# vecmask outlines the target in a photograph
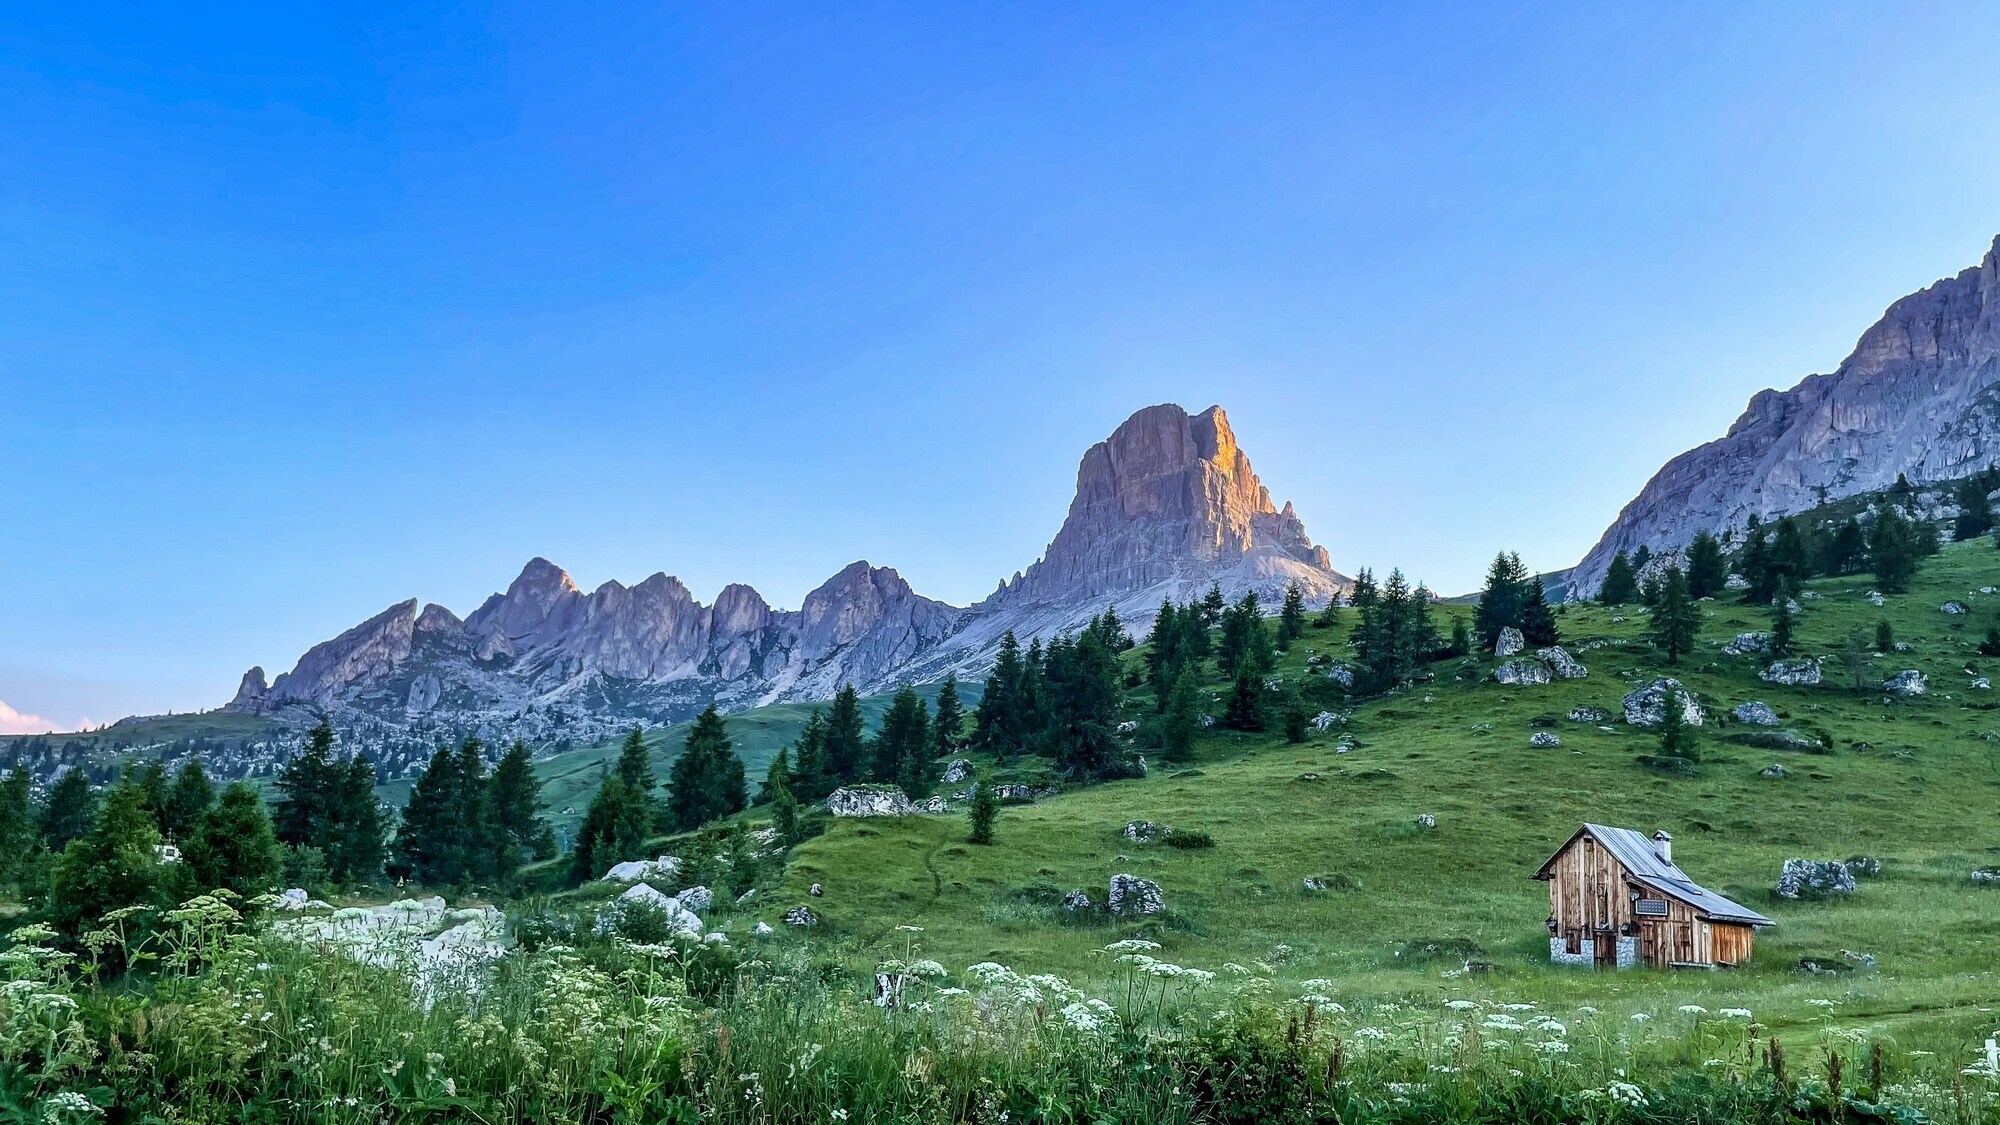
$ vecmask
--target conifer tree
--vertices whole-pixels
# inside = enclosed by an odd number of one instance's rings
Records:
[[[1100,638],[1112,654],[1120,654],[1133,647],[1132,639],[1118,615],[1115,605],[1109,605],[1090,626],[1099,631]]]
[[[163,762],[157,758],[142,762],[128,761],[123,770],[124,778],[139,787],[144,795],[148,809],[164,832],[165,805],[169,786],[169,779]]]
[[[27,869],[37,842],[37,836],[31,799],[31,776],[27,766],[16,766],[0,783],[0,883],[18,880]]]
[[[1648,545],[1642,544],[1633,552],[1632,563],[1635,573],[1643,571],[1652,559],[1652,552]]]
[[[1016,744],[1029,751],[1036,750],[1049,725],[1049,704],[1046,679],[1046,656],[1041,638],[1031,639],[1022,661],[1020,682],[1017,688],[1014,718],[1016,726]]]
[[[1810,560],[1810,554],[1796,520],[1787,518],[1778,521],[1770,545],[1765,580],[1770,596],[1796,596],[1804,580],[1813,576]]]
[[[989,845],[993,843],[995,824],[999,809],[999,803],[996,791],[991,782],[976,775],[972,780],[972,790],[969,814],[971,825],[969,841],[976,845]]]
[[[197,892],[226,889],[247,898],[274,889],[282,873],[282,854],[261,796],[243,782],[228,785],[217,802],[202,813],[182,848],[182,857]]]
[[[873,762],[870,780],[880,783],[907,780],[915,781],[923,773],[922,764],[928,761],[931,751],[928,709],[912,687],[905,685],[896,692],[884,717],[873,746]],[[919,796],[919,792],[910,792],[911,797]]]
[[[1264,728],[1262,695],[1263,691],[1262,681],[1246,666],[1238,671],[1231,697],[1226,707],[1222,725],[1232,729],[1242,731],[1260,731]]]
[[[1164,599],[1148,637],[1146,657],[1150,680],[1155,696],[1156,710],[1165,711],[1173,685],[1187,661],[1180,612],[1170,599]]]
[[[1526,569],[1517,554],[1500,552],[1490,566],[1474,618],[1474,630],[1484,648],[1490,650],[1494,648],[1504,627],[1521,628],[1530,593]]]
[[[1637,582],[1634,569],[1625,552],[1621,550],[1614,554],[1600,588],[1598,601],[1607,606],[1620,606],[1638,600]]]
[[[280,796],[275,806],[274,827],[279,840],[287,845],[325,847],[333,812],[333,795],[336,788],[337,768],[333,760],[334,733],[328,721],[323,720],[308,733],[306,747],[282,767],[275,783]]]
[[[697,717],[687,738],[687,746],[670,768],[668,808],[669,819],[675,830],[688,831],[743,810],[746,803],[746,783],[743,764],[732,748],[726,722],[712,703]]]
[[[1670,690],[1663,705],[1659,739],[1659,753],[1662,758],[1678,761],[1691,769],[1699,764],[1700,754],[1697,729],[1686,722],[1678,692]]]
[[[965,745],[965,713],[958,689],[955,673],[947,673],[938,696],[932,724],[935,756],[953,755]]]
[[[653,827],[660,827],[664,818],[656,796],[658,785],[657,777],[652,768],[649,753],[645,745],[642,727],[635,725],[622,742],[616,768],[618,775],[630,792],[640,795],[653,814]]]
[[[1831,575],[1847,575],[1855,573],[1866,562],[1868,552],[1866,536],[1857,519],[1850,517],[1842,522],[1828,541],[1823,568],[1824,572]]]
[[[1051,645],[1043,660],[1044,721],[1041,740],[1064,774],[1071,777],[1111,777],[1129,774],[1133,762],[1116,734],[1120,688],[1118,659],[1101,637],[1101,633],[1087,628],[1075,638],[1061,638]]]
[[[59,853],[72,841],[82,837],[89,832],[97,816],[97,796],[91,787],[87,775],[81,766],[71,766],[61,774],[45,796],[38,819],[42,845],[51,851]],[[144,796],[142,792],[138,797],[143,805]]]
[[[1217,651],[1217,665],[1225,676],[1233,676],[1246,667],[1255,675],[1261,676],[1268,673],[1275,663],[1271,638],[1264,622],[1256,593],[1251,589],[1232,607],[1225,611],[1222,623],[1222,639]]]
[[[548,853],[552,845],[551,829],[540,815],[542,806],[539,783],[535,775],[531,755],[526,745],[517,739],[496,764],[486,787],[485,815],[490,876],[504,883],[512,882],[521,867],[531,858]]]
[[[1777,657],[1788,657],[1793,652],[1795,620],[1789,599],[1782,596],[1774,599],[1771,605],[1771,625],[1768,646],[1770,654]]]
[[[1859,695],[1873,679],[1869,674],[1872,660],[1860,629],[1852,628],[1847,633],[1837,656],[1843,679],[1849,684],[1851,690]]]
[[[1870,566],[1882,591],[1888,593],[1906,593],[1918,566],[1919,549],[1911,523],[1892,505],[1878,508],[1869,534],[1869,556]]]
[[[1695,598],[1718,596],[1723,592],[1727,577],[1727,568],[1719,542],[1713,534],[1705,529],[1696,533],[1689,545],[1687,553],[1687,578],[1690,595]]]
[[[594,797],[578,832],[571,859],[570,883],[581,883],[600,877],[612,864],[642,858],[652,821],[651,809],[642,796],[633,792],[614,772],[605,778]]]
[[[2000,627],[1989,626],[1984,638],[1978,647],[1979,653],[1983,656],[1991,657],[2000,656]]]
[[[1540,576],[1529,582],[1528,596],[1523,607],[1520,626],[1525,642],[1530,645],[1544,647],[1560,644],[1560,637],[1557,622],[1552,608],[1547,604],[1545,588]]]
[[[1286,587],[1280,613],[1277,646],[1280,651],[1288,651],[1292,643],[1303,635],[1307,622],[1301,584],[1292,581]]]
[[[1192,760],[1194,741],[1201,727],[1201,702],[1192,670],[1184,670],[1177,678],[1170,692],[1162,723],[1163,753],[1168,761],[1182,762]]]
[[[1463,657],[1470,654],[1472,647],[1472,639],[1470,627],[1465,617],[1458,615],[1452,615],[1452,632],[1447,653],[1453,657]]]
[[[982,695],[975,712],[974,744],[1003,760],[1008,753],[1018,749],[1018,720],[1016,706],[1022,671],[1018,642],[1012,630],[1007,630],[1002,637],[993,669],[988,675]]]
[[[163,835],[172,840],[184,839],[193,829],[201,814],[207,811],[214,799],[213,787],[206,775],[199,757],[190,756],[176,773],[162,801],[160,820]]]
[[[1283,704],[1283,727],[1286,740],[1291,743],[1298,744],[1306,742],[1309,736],[1310,726],[1305,706],[1302,700],[1296,692],[1287,694]]]
[[[1960,480],[1955,493],[1955,501],[1959,510],[1954,522],[1953,539],[1961,542],[1982,536],[1993,527],[1993,515],[1990,504],[1986,479],[1983,474]]]
[[[1199,604],[1200,612],[1200,619],[1205,630],[1213,630],[1219,626],[1227,604],[1219,582],[1213,582]]]
[[[387,856],[388,820],[382,805],[375,796],[375,770],[373,762],[363,753],[358,752],[349,758],[338,779],[333,803],[335,823],[324,852],[330,877],[344,883],[373,881],[381,876]]]
[[[1746,583],[1742,598],[1745,604],[1768,603],[1776,582],[1770,572],[1771,560],[1771,549],[1768,529],[1754,513],[1749,518],[1746,528],[1744,543],[1736,557],[1736,570]]]
[[[103,914],[128,906],[163,905],[168,877],[157,851],[161,838],[145,792],[135,784],[121,783],[108,790],[101,812],[83,835],[69,842],[58,859],[49,885],[48,906],[50,918],[58,930],[74,938],[97,926]]]
[[[485,776],[482,744],[469,734],[456,751],[449,746],[439,747],[413,785],[396,842],[397,851],[419,881],[432,886],[453,886],[487,875],[489,855],[485,846]]]
[[[1889,621],[1884,619],[1878,621],[1875,633],[1875,648],[1877,652],[1887,653],[1894,650],[1894,635],[1892,627]]]
[[[795,794],[814,801],[825,796],[835,787],[827,780],[828,774],[825,762],[825,748],[827,725],[824,714],[816,707],[811,712],[792,748],[792,764],[788,769],[788,784]]]
[[[1664,653],[1670,666],[1677,664],[1680,657],[1691,652],[1700,629],[1700,609],[1689,595],[1685,574],[1676,566],[1669,566],[1662,584],[1658,607],[1654,608],[1648,630],[1648,639]]]
[[[844,684],[836,694],[829,714],[824,742],[824,757],[827,783],[834,787],[861,779],[864,773],[866,752],[863,720],[860,709],[858,693],[852,684]]]

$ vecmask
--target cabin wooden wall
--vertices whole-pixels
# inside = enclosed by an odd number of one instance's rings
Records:
[[[1750,961],[1755,932],[1752,926],[1721,922],[1704,922],[1693,907],[1679,900],[1647,890],[1644,897],[1665,899],[1669,913],[1664,917],[1635,915],[1625,867],[1587,835],[1575,841],[1553,861],[1549,870],[1550,913],[1556,922],[1555,935],[1573,952],[1582,940],[1613,943],[1628,923],[1637,922],[1641,958],[1647,966],[1694,965],[1740,965]],[[1600,949],[1600,964],[1609,957]]]

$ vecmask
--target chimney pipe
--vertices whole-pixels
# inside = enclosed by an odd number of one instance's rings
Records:
[[[1658,857],[1663,863],[1672,864],[1672,836],[1664,830],[1657,830],[1653,837],[1655,851]]]

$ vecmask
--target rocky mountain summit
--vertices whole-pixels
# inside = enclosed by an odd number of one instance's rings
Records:
[[[533,558],[509,586],[462,619],[445,607],[405,600],[307,652],[292,670],[268,681],[261,667],[248,671],[227,710],[307,723],[325,713],[339,726],[388,742],[478,732],[489,738],[591,741],[637,721],[653,724],[686,719],[712,702],[726,709],[829,697],[845,682],[869,692],[980,670],[1009,628],[1025,639],[1053,636],[1114,605],[1135,629],[1149,621],[1162,598],[1192,599],[1216,581],[1232,599],[1252,589],[1274,606],[1288,583],[1296,581],[1320,604],[1345,585],[1290,507],[1275,508],[1219,407],[1191,416],[1176,405],[1141,410],[1084,455],[1068,517],[1042,559],[968,610],[921,596],[894,570],[856,561],[810,593],[797,610],[774,609],[750,586],[730,585],[704,607],[679,580],[660,572],[631,587],[613,580],[586,594],[553,562]]]
[[[1966,476],[1994,463],[2000,449],[2000,238],[1979,264],[1895,302],[1833,373],[1812,375],[1787,391],[1759,392],[1725,436],[1676,457],[1660,470],[1625,508],[1575,570],[1570,588],[1586,594],[1596,590],[1614,553],[1646,545],[1657,551],[1684,545],[1697,531],[1742,528],[1751,515],[1768,518],[1804,511],[1821,503],[1886,488],[1902,473],[1918,484]]]

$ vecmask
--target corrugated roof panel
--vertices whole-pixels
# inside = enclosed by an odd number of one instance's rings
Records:
[[[1632,876],[1689,905],[1713,919],[1755,925],[1774,925],[1771,919],[1698,884],[1676,865],[1660,858],[1650,837],[1636,830],[1586,823],[1583,830],[1611,852]]]

